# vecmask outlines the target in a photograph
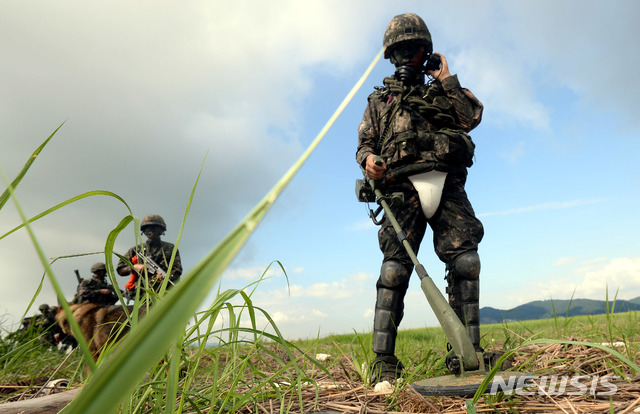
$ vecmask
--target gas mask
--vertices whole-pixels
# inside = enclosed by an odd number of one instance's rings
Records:
[[[421,80],[424,69],[424,64],[429,55],[425,50],[424,45],[416,42],[401,42],[393,47],[389,57],[391,62],[395,65],[396,69],[395,75],[397,79],[406,84],[414,84]]]
[[[147,237],[152,244],[155,244],[159,242],[161,238],[161,236],[165,233],[163,228],[157,225],[148,225],[143,229],[141,229],[141,233]]]
[[[414,42],[404,42],[395,46],[391,52],[389,57],[391,62],[396,66],[396,70],[395,74],[396,78],[406,84],[416,84],[425,80],[423,74],[429,71],[437,71],[441,65],[441,61],[440,57],[429,52],[423,44]]]

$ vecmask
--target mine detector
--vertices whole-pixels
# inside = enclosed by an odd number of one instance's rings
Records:
[[[369,216],[376,225],[381,225],[386,218],[391,224],[413,263],[415,270],[421,281],[421,287],[446,336],[452,352],[448,359],[455,360],[456,364],[446,364],[452,374],[443,376],[430,378],[418,381],[412,384],[413,388],[422,395],[443,395],[452,396],[473,395],[480,387],[487,376],[490,368],[488,360],[485,364],[485,355],[481,352],[476,352],[467,330],[428,274],[425,268],[418,260],[395,216],[390,207],[403,204],[403,193],[384,194],[377,186],[375,181],[367,177],[363,169],[364,179],[356,179],[356,193],[358,201],[369,203],[374,202],[379,205],[376,211],[369,209]],[[436,187],[433,193],[436,199],[429,208],[435,210],[439,204],[444,178],[436,174],[432,177],[426,176],[422,183]],[[499,391],[510,391],[524,384],[516,379],[528,375],[520,372],[511,371],[507,374],[509,378],[508,384],[503,380],[500,384]],[[382,165],[382,159],[377,155],[373,161],[378,165]],[[486,386],[486,392],[495,388],[491,382]],[[424,192],[420,192],[420,197],[423,204]],[[380,219],[376,218],[383,211],[385,215]],[[494,358],[490,363],[494,364],[498,361]],[[501,371],[501,379],[505,373]]]

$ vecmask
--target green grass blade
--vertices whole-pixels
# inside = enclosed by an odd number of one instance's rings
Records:
[[[42,275],[41,279],[35,292],[26,308],[24,312],[19,319],[20,320],[24,319],[31,308],[35,302],[36,299],[40,293],[46,276],[46,270]],[[57,261],[61,259],[69,258],[73,258],[98,254],[102,254],[104,252],[91,252],[87,253],[79,253],[77,254],[60,256],[53,259],[49,264],[51,266]]]
[[[174,339],[184,332],[185,325],[213,287],[220,275],[237,254],[286,186],[315,149],[326,133],[363,83],[383,53],[379,52],[365,72],[311,144],[298,160],[236,228],[232,230],[229,234],[167,293],[126,337],[110,358],[98,371],[93,379],[67,408],[66,413],[115,413],[120,402],[134,389],[135,385],[150,367],[160,359]]]
[[[32,165],[35,161],[37,157],[43,149],[62,126],[64,122],[59,126],[58,126],[50,136],[34,151],[25,164],[22,169],[10,184],[8,188],[0,196],[0,211],[2,208],[11,197],[11,189],[15,190]]]
[[[59,300],[60,306],[65,310],[69,323],[74,334],[78,339],[78,345],[88,361],[90,369],[93,371],[96,367],[94,363],[86,341],[83,341],[80,329],[72,314],[68,304],[64,298],[64,294],[42,249],[21,207],[13,191],[13,187],[7,184],[10,196],[12,197],[17,210],[37,253],[40,260]],[[6,183],[8,180],[3,171],[2,176]]]
[[[121,231],[125,229],[134,218],[132,215],[126,215],[119,223],[109,234],[106,241],[104,253],[105,257],[105,263],[107,270],[107,272],[110,282],[114,287],[120,303],[124,305],[125,303],[119,285],[115,276],[116,272],[113,263],[113,249],[116,240]]]
[[[90,191],[71,198],[54,206],[31,218],[27,220],[18,226],[14,228],[8,232],[0,236],[0,240],[4,238],[18,230],[25,227],[26,223],[31,223],[59,209],[79,200],[89,197],[101,195],[112,197],[117,199],[123,203],[128,210],[130,214],[132,214],[131,210],[127,203],[121,197],[114,193],[109,191],[99,190],[93,190],[95,191]]]
[[[468,414],[476,414],[476,411],[474,402],[471,400],[466,400],[465,402],[465,406],[467,413]]]

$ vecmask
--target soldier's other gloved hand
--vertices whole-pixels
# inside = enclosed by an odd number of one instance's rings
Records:
[[[434,71],[427,71],[426,73],[431,76],[437,80],[441,82],[452,75],[450,72],[446,58],[440,53],[434,52],[433,54],[440,57],[441,61],[441,65],[439,69]]]
[[[377,180],[381,178],[383,174],[386,169],[386,165],[384,162],[380,165],[375,164],[374,159],[377,155],[371,154],[366,159],[365,171],[368,177],[374,180]]]

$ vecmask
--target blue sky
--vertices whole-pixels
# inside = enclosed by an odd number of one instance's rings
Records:
[[[29,217],[82,192],[99,189],[113,191],[125,199],[139,218],[149,213],[161,214],[169,224],[165,240],[175,241],[191,188],[206,154],[207,158],[179,248],[187,271],[209,251],[250,211],[314,138],[378,52],[386,25],[395,14],[414,11],[422,16],[431,30],[435,49],[447,57],[451,70],[486,105],[482,124],[471,134],[477,146],[467,185],[469,197],[486,230],[481,246],[481,306],[507,308],[533,300],[578,298],[605,299],[606,290],[624,300],[640,296],[639,217],[638,128],[634,121],[639,108],[638,2],[627,0],[604,5],[598,1],[483,2],[459,1],[440,3],[409,1],[396,5],[380,1],[280,1],[197,2],[199,3],[74,1],[23,3],[4,1],[0,15],[0,167],[13,178],[32,151],[63,121],[67,121],[31,169],[16,194]],[[274,259],[283,263],[290,285],[276,268],[254,293],[254,303],[266,309],[289,339],[370,330],[380,261],[375,227],[366,217],[365,205],[355,201],[354,182],[361,174],[354,160],[358,127],[368,95],[394,68],[383,59],[221,279],[222,288],[239,288],[256,280]],[[128,211],[115,200],[95,197],[77,203],[38,222],[33,228],[50,258],[102,250],[108,233]],[[0,314],[13,323],[25,309],[43,273],[24,232],[0,239]],[[438,324],[413,275],[401,329]],[[98,255],[59,260],[53,267],[70,299],[75,291],[74,268],[87,277],[92,263],[103,260]],[[444,289],[444,265],[435,257],[428,232],[418,256],[438,286]],[[12,203],[0,210],[0,235],[19,223]],[[118,239],[116,248],[124,252],[133,242],[132,228]],[[35,304],[56,301],[47,281]]]

